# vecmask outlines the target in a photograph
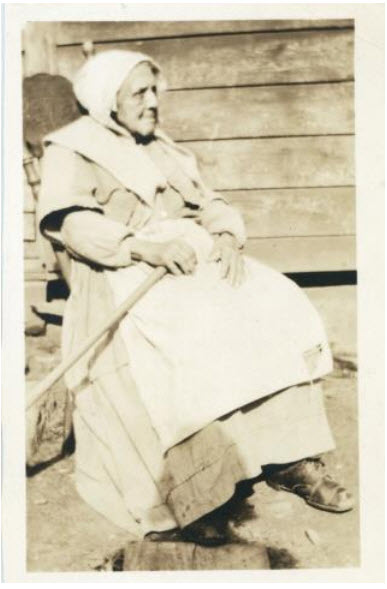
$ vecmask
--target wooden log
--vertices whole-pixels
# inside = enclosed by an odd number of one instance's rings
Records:
[[[35,214],[33,213],[24,213],[24,240],[28,242],[31,241],[35,241],[36,237],[36,223]]]
[[[229,87],[260,84],[291,83],[348,80],[353,80],[353,30],[341,30],[339,31],[308,31],[285,33],[217,35],[200,37],[200,41],[194,37],[186,37],[126,42],[95,44],[96,52],[112,49],[125,49],[143,52],[153,57],[161,66],[171,89]],[[58,47],[58,69],[61,74],[70,78],[83,62],[83,56],[78,46]]]
[[[354,184],[354,142],[352,136],[323,136],[317,137],[280,138],[186,142],[184,146],[191,150],[197,155],[204,179],[211,188],[219,190],[266,188],[309,187],[328,186],[346,186]]]
[[[221,192],[231,204],[240,210],[244,219],[249,237],[317,236],[322,235],[352,235],[356,232],[355,221],[355,192],[353,187],[330,187],[324,188],[261,190]]]
[[[295,237],[251,239],[246,243],[245,253],[274,268],[284,273],[303,272],[324,272],[350,270],[356,269],[356,244],[354,236],[330,236],[322,237]]]
[[[160,103],[161,120],[164,128],[174,140],[194,140],[247,137],[340,134],[349,134],[354,132],[354,116],[353,83],[346,82],[337,84],[325,84],[215,89],[169,92],[162,96]]]
[[[128,571],[209,570],[257,570],[270,568],[269,558],[265,547],[258,542],[233,544],[218,547],[206,548],[192,543],[174,542],[157,542],[144,541],[130,543],[125,547],[123,570]]]
[[[56,33],[56,39],[57,45],[82,44],[87,38],[97,42],[121,41],[130,39],[159,38],[166,37],[229,33],[254,32],[262,32],[288,30],[338,28],[353,28],[353,19],[324,19],[314,20],[310,19],[296,20],[258,20],[220,20],[198,21],[150,21],[146,22],[126,21],[93,21],[49,23],[57,26]]]

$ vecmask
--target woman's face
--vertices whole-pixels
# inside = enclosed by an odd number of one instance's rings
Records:
[[[151,64],[144,62],[137,65],[126,78],[117,94],[117,120],[122,125],[131,133],[140,135],[146,137],[153,134],[158,121],[157,75],[152,69]]]

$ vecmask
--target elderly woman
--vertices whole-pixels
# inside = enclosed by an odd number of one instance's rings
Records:
[[[238,212],[203,184],[192,155],[165,135],[158,126],[158,93],[163,82],[158,65],[145,54],[111,50],[90,59],[78,73],[73,86],[77,99],[88,114],[46,138],[40,205],[40,230],[55,249],[66,251],[71,261],[71,294],[66,307],[63,329],[63,356],[85,339],[157,265],[169,271],[116,327],[67,374],[67,384],[74,401],[74,426],[76,441],[76,486],[81,496],[95,509],[136,537],[166,538],[177,537],[209,545],[227,542],[227,527],[221,527],[213,514],[233,496],[238,482],[262,475],[270,485],[299,494],[308,504],[334,513],[352,509],[352,496],[327,475],[318,459],[308,458],[333,449],[334,444],[326,417],[319,379],[331,370],[332,361],[322,323],[303,292],[289,279],[256,261],[242,256],[246,230]]]

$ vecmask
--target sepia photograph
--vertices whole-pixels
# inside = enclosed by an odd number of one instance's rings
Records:
[[[23,158],[19,165],[22,182],[25,418],[25,544],[27,573],[112,573],[140,571],[242,571],[355,569],[361,566],[359,454],[359,394],[358,377],[358,287],[355,128],[355,18],[225,18],[88,20],[86,5],[81,19],[28,19],[20,29],[21,90]]]

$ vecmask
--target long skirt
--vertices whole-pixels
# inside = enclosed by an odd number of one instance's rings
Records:
[[[163,453],[158,439],[134,387],[128,387],[128,375],[124,369],[121,374],[113,373],[98,380],[78,397],[74,420],[76,443],[76,466],[75,479],[78,492],[88,504],[118,526],[125,528],[133,539],[141,538],[150,531],[159,531],[185,526],[220,506],[233,496],[237,482],[259,476],[265,464],[283,464],[332,450],[334,443],[325,412],[320,383],[296,386],[260,400],[210,424],[194,435]]]
[[[186,525],[218,507],[231,497],[239,481],[258,476],[265,464],[290,462],[331,450],[334,444],[325,414],[321,389],[316,380],[331,370],[331,355],[320,318],[302,291],[287,278],[255,261],[246,259],[246,281],[240,288],[234,289],[219,277],[217,264],[206,262],[212,243],[202,229],[185,220],[157,227],[146,236],[157,240],[184,236],[195,248],[199,262],[195,275],[175,278],[168,275],[147,294],[94,355],[106,358],[85,377],[74,379],[70,388],[75,395],[76,485],[82,497],[98,511],[137,538],[151,531],[159,531]],[[102,284],[102,278],[78,266],[68,308],[66,333],[68,349],[76,345],[74,338],[81,329],[77,317],[90,323],[107,297],[104,290],[98,300],[96,284]],[[150,271],[145,265],[138,265],[102,274],[109,287],[113,306],[117,306]],[[125,352],[114,366],[106,360],[118,337]]]

